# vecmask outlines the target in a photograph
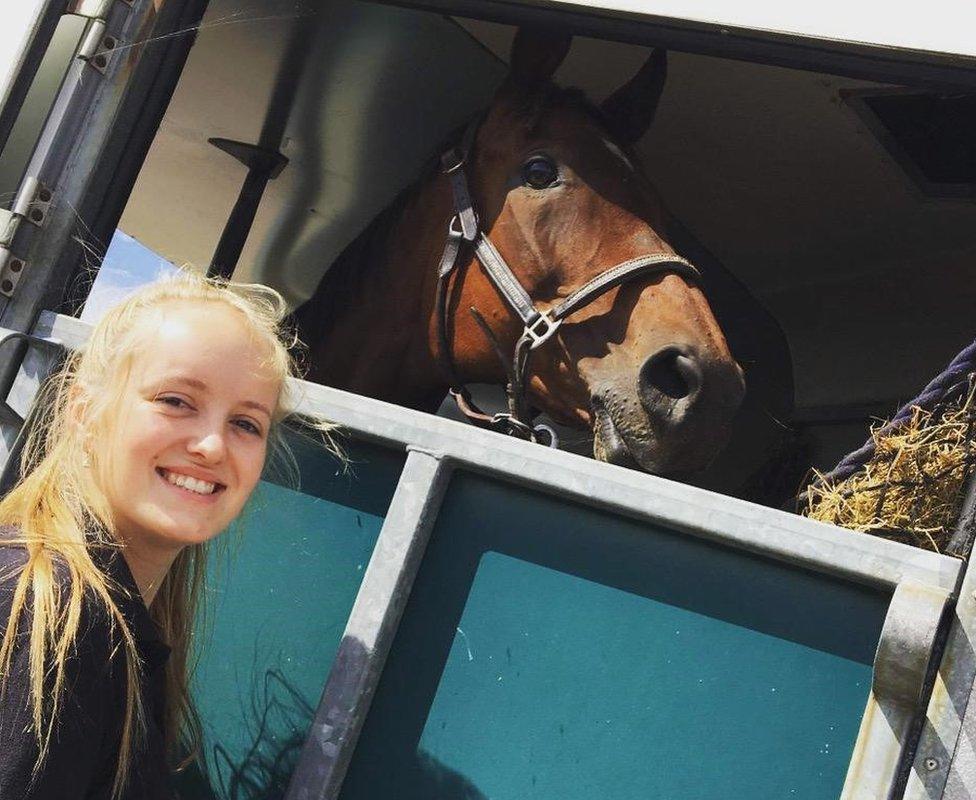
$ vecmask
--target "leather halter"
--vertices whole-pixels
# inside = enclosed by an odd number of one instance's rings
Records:
[[[530,353],[545,344],[556,332],[566,317],[589,304],[610,290],[628,281],[652,274],[673,273],[701,285],[701,273],[687,260],[675,255],[659,253],[640,256],[620,263],[600,273],[550,308],[543,310],[538,309],[505,260],[480,228],[471,198],[464,169],[480,120],[476,120],[466,129],[461,145],[444,153],[441,159],[442,171],[450,179],[455,213],[449,224],[446,244],[438,266],[437,295],[435,305],[439,342],[438,359],[451,384],[450,392],[462,413],[474,424],[495,429],[533,441],[545,434],[551,447],[557,446],[556,433],[548,425],[534,425],[524,394]],[[492,415],[486,414],[473,403],[469,392],[458,376],[446,327],[449,282],[463,245],[471,246],[486,275],[525,326],[510,360],[480,313],[474,307],[470,310],[479,326],[491,342],[508,376],[506,390],[509,412]]]

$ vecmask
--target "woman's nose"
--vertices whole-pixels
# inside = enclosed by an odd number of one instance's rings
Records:
[[[220,432],[212,431],[200,436],[194,437],[189,446],[189,450],[193,453],[204,459],[209,463],[220,463],[226,454],[226,446],[223,435]]]

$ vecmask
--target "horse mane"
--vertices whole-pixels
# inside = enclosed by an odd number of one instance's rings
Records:
[[[471,119],[454,130],[431,155],[418,172],[416,177],[394,198],[338,256],[323,276],[313,296],[295,311],[294,318],[305,341],[321,341],[330,323],[369,277],[369,265],[376,263],[384,251],[391,231],[402,214],[417,186],[431,177],[438,168],[440,154],[459,142]],[[609,133],[609,127],[601,110],[578,87],[560,87],[553,83],[549,83],[520,99],[514,110],[532,134],[538,131],[546,114],[557,107],[580,111],[603,129]],[[472,120],[484,115],[482,110]]]

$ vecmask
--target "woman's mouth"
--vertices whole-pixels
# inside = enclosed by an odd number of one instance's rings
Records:
[[[216,494],[226,488],[224,485],[216,482],[210,482],[177,472],[158,467],[155,471],[168,483],[193,494],[205,496]]]

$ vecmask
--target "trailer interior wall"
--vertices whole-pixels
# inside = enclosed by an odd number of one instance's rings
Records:
[[[674,215],[770,309],[786,333],[794,360],[798,421],[847,417],[848,424],[804,424],[814,462],[825,467],[864,439],[869,412],[882,413],[911,396],[973,337],[967,314],[976,299],[971,270],[976,253],[976,202],[925,198],[844,98],[846,93],[881,85],[834,75],[671,51],[667,86],[653,127],[636,148]],[[212,135],[253,142],[262,128],[287,54],[299,30],[314,30],[306,72],[299,82],[281,151],[292,160],[279,179],[269,183],[240,263],[237,276],[274,283],[295,301],[307,295],[332,258],[409,179],[446,131],[472,112],[471,97],[483,103],[502,74],[514,27],[461,19],[454,32],[418,46],[419,31],[454,27],[431,13],[380,6],[335,3],[317,17],[284,4],[279,15],[244,9],[227,25],[230,4],[214,0],[119,227],[174,263],[207,264],[243,179],[245,169],[206,141]],[[633,74],[647,56],[648,48],[578,36],[556,79],[581,87],[597,102]],[[449,49],[459,68],[447,79],[403,82],[402,75],[430,70],[431,48]],[[414,92],[388,113],[409,135],[391,138],[382,111],[392,93]],[[425,129],[399,116],[405,106],[415,119],[441,118]],[[458,81],[473,88],[458,92]]]

